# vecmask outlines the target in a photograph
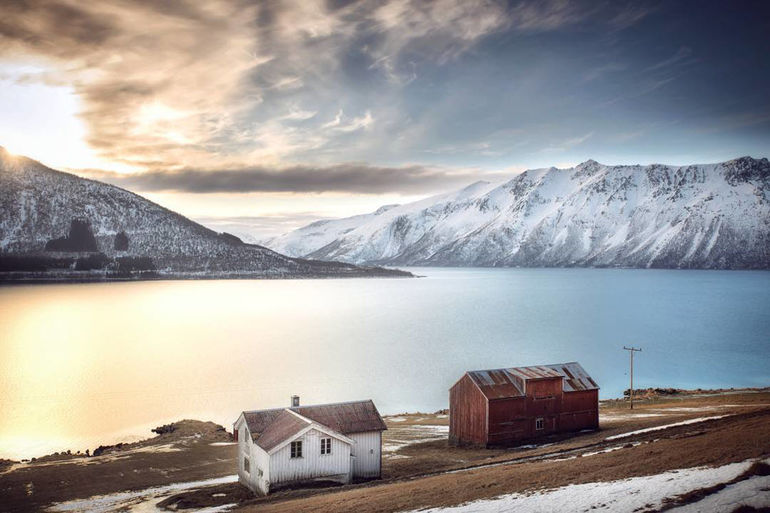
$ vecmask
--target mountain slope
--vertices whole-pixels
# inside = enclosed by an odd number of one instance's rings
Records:
[[[462,190],[352,218],[317,222],[266,242],[267,246],[291,255],[374,264],[459,266],[582,266],[734,269],[745,268],[770,268],[770,162],[746,157],[718,164],[682,166],[606,166],[590,160],[571,169],[531,169],[502,184],[476,183]]]
[[[321,262],[290,258],[258,245],[245,244],[234,236],[219,234],[137,195],[114,186],[53,170],[31,159],[13,156],[0,147],[0,257],[4,258],[3,270],[8,271],[10,265],[26,269],[25,262],[53,261],[65,263],[65,273],[84,262],[101,270],[100,263],[109,268],[130,262],[150,262],[142,268],[164,276],[183,276],[313,277],[388,275],[406,275],[397,271],[364,268],[335,262]],[[14,276],[6,274],[4,280]]]

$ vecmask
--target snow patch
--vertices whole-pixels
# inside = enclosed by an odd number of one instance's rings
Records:
[[[120,511],[156,511],[155,505],[168,495],[186,490],[221,484],[233,483],[238,481],[238,475],[232,475],[219,478],[187,482],[176,483],[168,485],[148,488],[143,490],[124,492],[120,492],[104,495],[93,496],[89,498],[73,500],[54,504],[46,510],[52,512],[71,512],[88,511],[94,513],[108,513]],[[225,511],[224,506],[217,506],[218,510],[209,508],[200,511],[214,512]],[[235,505],[227,505],[228,509]]]
[[[608,441],[644,433],[657,431],[680,426],[698,423],[710,420],[714,420],[730,416],[728,415],[718,415],[720,416],[702,417],[669,424],[642,429],[615,435],[605,438]]]
[[[639,510],[657,509],[663,505],[664,499],[673,497],[698,489],[712,486],[732,480],[748,469],[754,459],[715,468],[707,467],[699,467],[667,471],[660,474],[607,482],[598,482],[566,486],[554,489],[527,493],[516,493],[504,495],[491,499],[480,500],[453,507],[416,510],[425,513],[479,513],[517,511],[549,513],[555,511],[607,511],[629,513]],[[734,502],[740,499],[742,493],[749,495],[763,486],[752,479],[750,484],[732,492],[733,496],[728,499]],[[716,511],[706,508],[695,507],[684,511]]]

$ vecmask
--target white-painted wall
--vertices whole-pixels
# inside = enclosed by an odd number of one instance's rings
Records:
[[[381,449],[382,447],[380,431],[368,431],[370,432],[353,433],[346,436],[356,441],[356,443],[353,448],[353,476],[363,478],[373,478],[381,476]]]
[[[347,436],[356,443],[352,445],[315,429],[311,429],[293,440],[303,440],[303,458],[290,458],[290,442],[270,455],[252,441],[245,419],[241,416],[232,427],[238,431],[238,468],[239,482],[256,493],[265,494],[269,493],[271,485],[315,479],[327,479],[348,483],[352,477],[363,478],[381,477],[381,431],[354,433]],[[320,455],[321,438],[332,438],[332,454]],[[246,472],[244,465],[244,457],[248,457],[250,470]]]
[[[303,456],[299,458],[291,458],[290,442],[270,455],[270,474],[271,484],[276,484],[324,478],[346,483],[350,481],[351,446],[347,443],[313,428],[302,435],[290,441],[303,441]],[[321,455],[321,438],[331,438],[332,447],[331,454]]]
[[[266,494],[269,493],[269,456],[265,451],[252,441],[248,428],[242,416],[233,426],[234,431],[238,430],[238,470],[239,482],[256,493]],[[245,458],[249,459],[249,472],[245,468]]]

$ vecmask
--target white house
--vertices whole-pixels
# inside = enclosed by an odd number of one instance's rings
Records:
[[[242,412],[233,425],[233,430],[238,446],[238,467],[239,481],[256,493],[267,494],[271,489],[283,485],[315,481],[332,481],[348,483],[355,478],[379,478],[381,474],[381,435],[386,426],[372,400],[308,406],[300,406],[298,396],[292,396],[292,407]]]

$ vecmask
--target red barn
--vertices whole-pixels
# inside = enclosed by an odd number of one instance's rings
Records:
[[[513,444],[521,440],[554,433],[598,428],[598,386],[577,361],[560,364],[467,372],[450,388],[450,430],[449,439],[451,443],[492,446]]]

